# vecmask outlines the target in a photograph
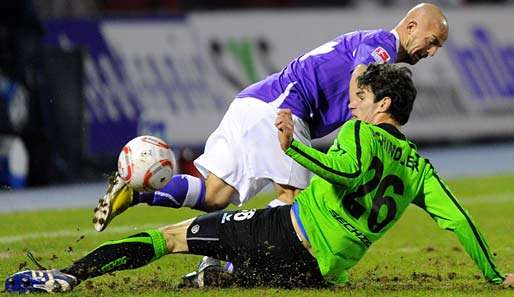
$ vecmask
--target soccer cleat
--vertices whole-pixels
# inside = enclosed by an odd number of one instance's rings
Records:
[[[5,291],[11,293],[22,293],[45,292],[67,292],[72,290],[78,283],[77,279],[74,276],[55,270],[27,270],[15,273],[7,278],[5,284]]]
[[[120,214],[133,204],[133,191],[121,177],[117,172],[109,179],[109,186],[106,193],[98,203],[94,210],[94,216],[93,221],[95,229],[100,232],[104,230],[113,218]]]
[[[189,273],[182,277],[182,283],[179,287],[190,288],[219,287],[227,287],[232,285],[230,273],[226,272],[221,264],[220,260],[215,259],[205,256],[200,262],[196,271]]]

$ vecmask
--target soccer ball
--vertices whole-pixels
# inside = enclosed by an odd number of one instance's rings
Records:
[[[126,181],[131,188],[140,192],[150,192],[162,189],[171,179],[174,173],[176,166],[176,162],[175,157],[168,144],[159,138],[152,136],[139,136],[128,142],[123,148],[118,159],[118,172],[121,178]]]

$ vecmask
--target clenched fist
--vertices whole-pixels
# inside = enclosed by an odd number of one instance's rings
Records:
[[[276,118],[275,125],[278,130],[278,136],[281,147],[283,151],[286,151],[289,147],[293,139],[294,124],[292,116],[291,110],[287,109],[280,109],[278,113]]]

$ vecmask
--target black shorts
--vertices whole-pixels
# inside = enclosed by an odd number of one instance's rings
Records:
[[[305,287],[322,287],[326,285],[321,274],[316,260],[302,244],[294,230],[290,217],[291,205],[273,208],[217,212],[204,215],[195,219],[187,230],[187,241],[190,254],[204,255],[233,263],[238,284],[245,286]]]

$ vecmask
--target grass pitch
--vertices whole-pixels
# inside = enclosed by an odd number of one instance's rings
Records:
[[[90,280],[83,283],[66,296],[125,296],[130,295],[155,296],[314,296],[514,296],[514,288],[506,288],[486,283],[478,269],[465,252],[453,234],[439,229],[429,216],[413,205],[385,237],[375,243],[359,264],[350,271],[350,283],[344,286],[325,290],[282,290],[261,288],[255,289],[181,289],[177,288],[181,276],[194,268],[200,257],[187,255],[177,255],[167,256],[145,267],[136,270],[119,272]],[[137,206],[115,219],[107,230],[101,233],[95,232],[91,223],[92,209],[78,209],[0,214],[0,276],[4,278],[15,271],[32,266],[24,255],[29,249],[44,265],[57,268],[66,266],[106,240],[122,238],[147,228],[153,228],[183,220],[200,214],[190,210],[178,210],[144,206]],[[484,234],[496,258],[496,263],[503,272],[514,272],[514,238],[512,228],[514,224],[514,176],[497,176],[493,177],[451,180],[448,184]],[[271,197],[263,195],[249,203],[246,208],[264,206]]]

